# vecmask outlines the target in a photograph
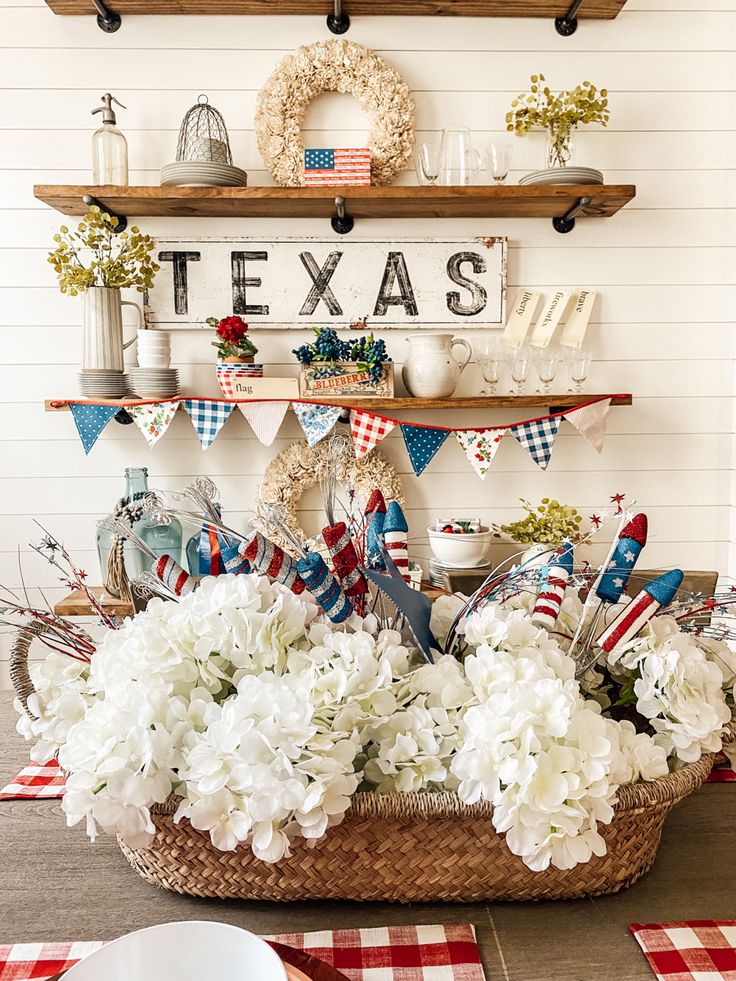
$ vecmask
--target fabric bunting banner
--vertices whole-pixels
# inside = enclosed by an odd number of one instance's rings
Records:
[[[598,453],[602,452],[608,414],[612,399],[606,398],[594,403],[584,405],[564,413],[564,418],[595,448]]]
[[[385,418],[366,411],[352,409],[350,413],[350,425],[354,443],[356,459],[360,459],[373,449],[397,425],[396,421]]]
[[[245,402],[237,403],[240,410],[248,422],[259,441],[266,446],[271,446],[277,434],[289,405],[289,401],[273,401],[271,402]]]
[[[185,409],[191,420],[198,438],[203,449],[207,449],[214,441],[222,427],[233,411],[235,406],[231,403],[204,399],[186,399],[183,403]]]
[[[401,424],[400,427],[405,444],[415,475],[420,476],[450,434],[447,429],[437,429],[424,426],[416,426]]]
[[[510,427],[509,431],[528,452],[541,469],[546,469],[552,452],[561,417],[557,415],[526,422]]]
[[[103,405],[71,403],[70,407],[78,433],[84,448],[85,454],[89,454],[96,441],[112,417],[119,411],[119,407]]]
[[[342,408],[338,406],[294,402],[292,406],[307,439],[308,445],[312,446],[319,442],[331,431],[341,414]]]
[[[179,401],[126,407],[126,411],[147,440],[149,447],[153,447],[168,429],[179,407]]]
[[[467,458],[480,478],[485,479],[490,468],[498,448],[506,433],[507,429],[497,430],[470,430],[456,431],[455,435]]]

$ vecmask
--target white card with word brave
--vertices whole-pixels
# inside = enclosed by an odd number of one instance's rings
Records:
[[[597,296],[597,292],[579,288],[574,294],[569,313],[564,324],[560,340],[560,344],[567,347],[582,347],[587,329],[593,310]]]

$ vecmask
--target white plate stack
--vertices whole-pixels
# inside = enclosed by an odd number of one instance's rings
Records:
[[[141,399],[172,398],[178,395],[180,391],[178,369],[171,369],[129,368],[130,387],[133,393]]]
[[[552,168],[532,172],[519,179],[519,185],[545,184],[549,185],[570,184],[603,184],[603,174],[599,170],[582,167],[569,166],[558,168]]]
[[[123,372],[107,370],[84,369],[79,374],[79,382],[81,394],[90,399],[100,398],[113,399],[123,399],[129,390],[129,379]]]
[[[485,572],[490,573],[493,567],[493,563],[489,561],[478,566],[465,567],[452,566],[445,564],[434,558],[429,559],[428,571],[430,583],[437,588],[444,588],[444,583],[443,572],[450,572],[456,573],[461,572],[469,572],[481,574]]]
[[[247,186],[247,173],[241,169],[231,165],[215,161],[195,160],[190,160],[171,163],[161,167],[160,186],[199,186],[203,187],[228,186]]]

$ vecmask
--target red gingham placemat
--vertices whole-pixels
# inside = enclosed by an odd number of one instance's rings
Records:
[[[640,945],[656,977],[662,981],[736,981],[736,921],[696,920],[661,924],[631,924],[629,929]]]
[[[354,981],[485,981],[473,926],[469,924],[399,926],[272,935],[268,938],[301,949],[331,964]],[[26,981],[45,978],[67,969],[83,957],[103,945],[99,942],[78,942],[74,943],[41,943],[0,945],[0,981]]]
[[[62,798],[65,787],[65,780],[64,775],[56,760],[52,760],[45,764],[37,764],[32,761],[22,769],[16,778],[0,790],[0,800]]]

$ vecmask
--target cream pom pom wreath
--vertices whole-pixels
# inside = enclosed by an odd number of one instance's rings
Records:
[[[304,149],[301,130],[307,108],[314,98],[324,92],[337,92],[354,96],[372,121],[367,147],[371,150],[371,172],[373,185],[388,186],[410,159],[414,145],[415,106],[408,85],[374,51],[342,38],[302,46],[284,58],[260,91],[256,105],[255,125],[259,149],[277,184],[284,186],[302,186],[304,178]]]

